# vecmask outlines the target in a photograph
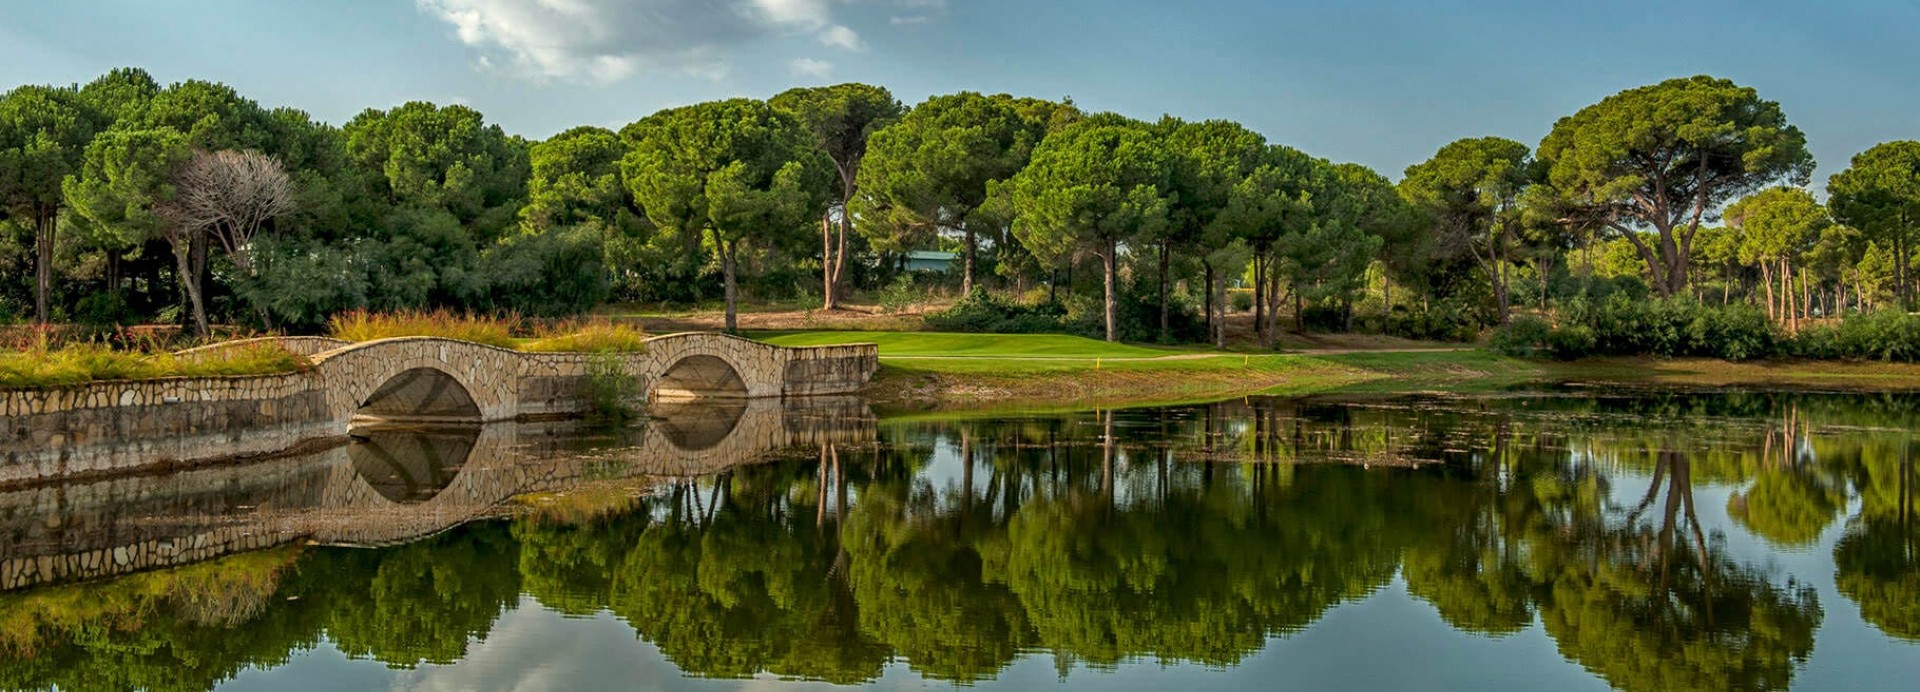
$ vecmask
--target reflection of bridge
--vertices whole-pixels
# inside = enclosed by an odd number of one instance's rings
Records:
[[[594,480],[701,476],[759,460],[784,448],[873,442],[876,423],[864,403],[846,396],[789,400],[738,400],[719,405],[660,406],[635,444],[584,449],[558,423],[505,423],[482,426],[421,428],[377,427],[356,431],[356,442],[310,454],[154,476],[124,476],[89,482],[46,485],[0,493],[0,590],[82,580],[192,563],[225,555],[304,541],[353,546],[391,545],[415,540],[501,511],[503,503],[519,494],[569,488]]]
[[[356,344],[321,338],[284,338],[278,342],[308,359],[310,367],[301,372],[278,375],[97,383],[74,388],[0,391],[0,484],[34,482],[143,469],[175,463],[275,453],[308,441],[344,435],[357,415],[389,420],[487,422],[579,414],[591,408],[594,380],[610,376],[632,378],[645,401],[759,399],[852,393],[865,385],[877,367],[877,351],[871,344],[788,349],[721,334],[691,333],[650,338],[645,353],[600,356],[574,353],[527,353],[449,339],[403,337]],[[253,343],[244,340],[181,353],[184,358],[205,358]]]

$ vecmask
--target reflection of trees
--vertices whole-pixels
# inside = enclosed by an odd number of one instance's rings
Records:
[[[1622,517],[1612,518],[1580,513],[1562,531],[1574,540],[1533,545],[1541,553],[1542,622],[1563,653],[1621,688],[1631,690],[1749,690],[1784,689],[1790,681],[1794,667],[1810,655],[1821,612],[1811,588],[1792,584],[1777,587],[1758,571],[1738,565],[1705,535],[1694,508],[1691,462],[1683,453],[1659,452],[1653,478],[1645,495]]]
[[[1818,473],[1804,458],[1807,432],[1797,407],[1789,407],[1780,428],[1766,434],[1762,448],[1758,476],[1746,490],[1730,497],[1728,513],[1745,528],[1773,544],[1785,547],[1810,546],[1844,509],[1845,497],[1840,487]]]
[[[887,653],[855,630],[844,585],[831,575],[836,549],[827,535],[814,529],[812,508],[799,506],[789,489],[796,480],[788,467],[751,467],[726,474],[705,489],[687,483],[676,487],[658,512],[665,515],[644,531],[616,569],[607,606],[690,675],[739,678],[763,672],[852,683],[878,677]]]
[[[348,656],[371,658],[395,667],[411,667],[421,662],[447,664],[465,656],[470,639],[484,640],[498,615],[517,602],[521,577],[515,569],[517,545],[503,525],[491,523],[472,526],[424,541],[381,551],[348,550],[328,551],[330,559],[313,561],[304,568],[314,587],[329,606],[325,624],[330,640]]]
[[[285,663],[293,653],[311,648],[318,640],[315,604],[286,603],[275,597],[299,553],[284,549],[235,557],[183,568],[136,575],[101,584],[56,587],[0,596],[0,689],[123,690],[205,690],[250,666],[269,667]]]
[[[1840,589],[1870,621],[1893,636],[1920,640],[1920,561],[1912,516],[1915,474],[1887,433],[1830,435],[1818,432],[1846,411],[1816,399],[1671,397],[1653,398],[1647,415],[1618,400],[1492,400],[1468,406],[1338,405],[1255,399],[1203,408],[893,425],[881,450],[825,448],[816,462],[746,467],[593,512],[562,512],[458,528],[428,541],[382,550],[311,549],[264,568],[229,567],[197,577],[161,573],[67,589],[0,596],[0,687],[200,689],[249,664],[272,665],[328,636],[346,653],[400,666],[457,660],[523,592],[571,616],[611,611],[692,676],[735,677],[762,674],[850,683],[872,680],[895,658],[930,678],[966,682],[990,678],[1027,651],[1100,666],[1140,658],[1227,665],[1402,576],[1409,591],[1458,630],[1505,636],[1540,621],[1563,655],[1626,690],[1783,688],[1810,652],[1822,612],[1810,590],[1737,561],[1700,520],[1694,485],[1739,484],[1728,510],[1738,526],[1777,545],[1807,546],[1856,495],[1862,508],[1834,553]],[[1353,465],[1241,462],[1438,460],[1418,469],[1367,470]]]
[[[1851,525],[1835,549],[1836,579],[1839,591],[1859,606],[1863,619],[1892,636],[1920,642],[1920,530],[1916,529],[1915,519],[1917,474],[1909,451],[1903,446],[1897,460],[1888,454],[1863,465],[1865,488],[1862,513]]]

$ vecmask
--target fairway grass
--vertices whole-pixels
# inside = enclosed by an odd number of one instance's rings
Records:
[[[1303,394],[1332,391],[1407,391],[1497,388],[1523,382],[1537,371],[1526,363],[1479,351],[1410,351],[1322,354],[1248,354],[1110,343],[1076,336],[816,331],[755,333],[750,336],[781,346],[811,346],[866,342],[878,344],[882,367],[864,394],[877,408],[892,413],[965,409],[1028,410],[1065,406],[1114,406],[1214,399],[1249,394]]]
[[[952,358],[1053,358],[1076,359],[1111,358],[1152,358],[1193,352],[1185,350],[1113,343],[1075,336],[1052,334],[982,334],[926,332],[837,331],[806,331],[802,332],[750,332],[748,336],[775,345],[792,347],[834,345],[853,343],[876,343],[882,358],[925,357]]]
[[[1225,353],[1198,347],[1174,348],[1110,343],[1073,336],[887,332],[810,331],[757,333],[751,336],[782,346],[804,346],[868,342],[878,344],[882,367],[863,395],[883,413],[1034,410],[1140,405],[1211,400],[1253,394],[1302,395],[1320,393],[1485,393],[1548,384],[1701,388],[1811,389],[1842,391],[1920,390],[1920,365],[1785,360],[1741,363],[1696,359],[1624,358],[1591,359],[1569,363],[1522,360],[1472,348],[1327,350],[1298,353]]]

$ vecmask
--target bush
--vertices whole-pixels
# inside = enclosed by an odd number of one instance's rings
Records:
[[[981,288],[977,288],[962,300],[946,309],[927,315],[924,321],[926,327],[935,331],[978,333],[1047,333],[1064,331],[1063,320],[1067,312],[1058,304],[1046,303],[1024,305],[1000,298]]]
[[[1254,293],[1250,290],[1235,289],[1228,293],[1228,304],[1233,312],[1247,312],[1252,310],[1254,306]]]
[[[1468,342],[1479,338],[1481,323],[1466,299],[1448,298],[1432,301],[1422,307],[1396,306],[1388,321],[1386,332],[1392,335],[1414,339],[1459,342]]]
[[[1562,328],[1552,330],[1547,339],[1547,347],[1549,354],[1556,358],[1565,359],[1573,359],[1592,352],[1595,346],[1596,338],[1592,329],[1584,325],[1570,325]]]
[[[1491,344],[1496,350],[1517,355],[1547,355],[1567,359],[1593,355],[1650,355],[1668,357],[1708,357],[1736,361],[1768,357],[1780,352],[1781,341],[1775,326],[1762,310],[1750,305],[1708,306],[1686,297],[1660,300],[1636,300],[1623,293],[1615,293],[1596,305],[1580,298],[1569,302],[1558,328],[1532,317],[1518,317],[1494,334]]]
[[[587,375],[586,392],[594,417],[610,421],[623,421],[635,416],[634,403],[643,399],[640,380],[627,371],[622,358],[612,352],[600,352],[591,357],[587,364]]]
[[[883,313],[894,314],[906,311],[921,301],[923,296],[916,287],[913,275],[908,273],[901,273],[877,295],[876,300]]]
[[[1879,312],[1851,315],[1834,325],[1808,328],[1796,335],[1791,344],[1791,353],[1806,358],[1879,360],[1890,362],[1920,362],[1920,317],[1896,310],[1885,310]]]
[[[1541,318],[1529,315],[1521,315],[1511,319],[1509,324],[1494,333],[1489,343],[1489,347],[1502,354],[1520,357],[1536,357],[1553,353],[1553,326]]]
[[[1309,331],[1328,332],[1343,332],[1347,330],[1347,310],[1339,305],[1307,304],[1302,311],[1300,318],[1301,325]]]
[[[488,249],[482,257],[481,266],[487,281],[489,303],[495,310],[511,310],[524,315],[547,317],[580,314],[606,300],[611,289],[603,261],[603,241],[591,228],[573,228],[535,234],[518,235],[501,244]]]
[[[99,292],[82,297],[77,303],[72,316],[75,322],[92,327],[106,327],[131,323],[135,319],[120,292]]]

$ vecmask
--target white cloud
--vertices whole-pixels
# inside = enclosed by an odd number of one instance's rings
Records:
[[[827,3],[823,0],[751,0],[751,6],[767,19],[778,24],[795,25],[811,29],[818,28],[828,23],[830,13]]]
[[[890,16],[889,23],[895,26],[904,26],[925,24],[931,21],[934,14],[944,14],[947,7],[947,0],[895,0],[894,4],[908,13]]]
[[[811,58],[797,58],[790,63],[790,69],[795,75],[823,79],[830,77],[834,69],[833,63],[827,61]]]
[[[825,45],[852,51],[860,51],[865,49],[865,45],[856,32],[845,26],[836,25],[827,28],[819,33],[818,37],[821,43]]]
[[[478,52],[475,64],[481,69],[544,81],[555,80],[603,83],[621,80],[644,71],[671,70],[709,77],[727,74],[724,47],[778,34],[812,35],[822,44],[847,50],[863,50],[865,45],[855,30],[833,21],[835,0],[414,0],[422,11],[451,25],[458,40]]]

